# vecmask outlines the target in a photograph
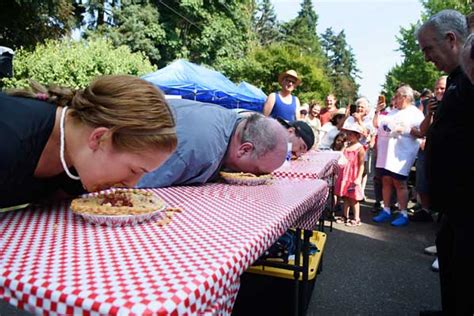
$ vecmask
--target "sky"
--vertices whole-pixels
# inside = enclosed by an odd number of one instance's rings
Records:
[[[421,18],[422,6],[418,0],[313,0],[313,7],[318,16],[317,34],[322,33],[331,26],[336,34],[343,30],[345,31],[347,44],[352,48],[357,61],[357,66],[361,71],[360,75],[362,78],[357,81],[360,85],[359,94],[368,97],[371,104],[375,104],[385,81],[385,76],[391,68],[403,60],[400,52],[396,51],[399,47],[396,38],[400,33],[400,27],[407,28],[411,23],[415,23]],[[300,8],[301,0],[271,0],[279,21],[286,22],[296,17]]]

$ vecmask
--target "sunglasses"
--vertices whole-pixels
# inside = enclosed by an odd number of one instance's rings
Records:
[[[285,81],[287,83],[295,85],[296,83],[296,81],[295,80],[286,78]]]

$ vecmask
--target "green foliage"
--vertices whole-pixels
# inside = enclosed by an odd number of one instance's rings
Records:
[[[121,74],[142,75],[156,70],[142,53],[131,53],[129,48],[125,46],[114,48],[110,42],[102,39],[78,42],[69,40],[57,41],[48,41],[44,44],[38,45],[33,52],[23,49],[17,50],[14,60],[14,78],[4,79],[5,87],[26,87],[29,78],[45,84],[53,83],[74,88],[82,88],[88,85],[93,78],[99,75],[110,74]]]
[[[344,30],[338,34],[334,34],[332,28],[328,28],[322,36],[322,40],[321,45],[326,56],[328,73],[330,80],[334,87],[334,92],[340,101],[342,107],[353,102],[357,98],[359,85],[355,81],[360,71],[357,69],[355,57],[351,47],[347,43]]]
[[[253,27],[258,39],[259,45],[265,46],[278,41],[281,36],[277,19],[275,11],[273,6],[270,0],[262,0],[259,4],[255,13],[253,17]]]
[[[390,70],[386,76],[386,81],[383,86],[384,92],[388,98],[391,98],[395,92],[398,86],[402,83],[409,84],[414,90],[421,91],[425,88],[433,89],[435,81],[441,76],[441,72],[437,71],[434,65],[425,61],[423,55],[418,46],[415,36],[416,25],[411,25],[408,29],[401,28],[400,35],[401,36],[396,38],[400,46],[399,50],[403,53],[404,59],[400,65],[397,65]]]
[[[284,35],[284,42],[294,45],[299,50],[303,53],[321,57],[322,55],[320,42],[316,30],[318,17],[313,8],[312,2],[309,0],[304,0],[301,4],[301,8],[296,18],[282,25],[282,32]]]
[[[400,46],[399,50],[403,53],[404,59],[402,63],[392,68],[386,76],[386,81],[383,87],[386,94],[391,97],[400,83],[407,83],[416,90],[420,91],[424,88],[428,88],[432,89],[436,80],[443,74],[437,70],[433,64],[425,61],[422,53],[420,50],[415,37],[415,30],[417,26],[412,24],[407,28],[401,28],[400,35],[397,39]],[[459,11],[464,14],[468,14],[471,9],[471,0],[423,0],[422,4],[424,8],[421,19],[426,20],[431,16],[444,9],[454,9]]]
[[[251,35],[251,17],[253,12],[247,8],[252,7],[252,0],[239,0],[224,1],[220,0],[192,1],[175,1],[163,0],[156,4],[159,12],[162,25],[166,32],[165,42],[157,43],[162,59],[158,64],[160,68],[176,58],[186,58],[193,62],[200,64],[217,65],[224,63],[229,59],[237,60],[245,56],[247,49],[247,44]]]
[[[70,32],[74,24],[74,15],[75,7],[70,0],[48,0],[42,1],[20,0],[2,0],[0,3],[0,41],[1,45],[16,49],[20,47],[32,48],[39,42],[43,42],[47,39],[57,39]]]
[[[134,52],[143,52],[149,58],[151,62],[156,64],[160,61],[161,57],[157,44],[165,41],[165,31],[159,23],[159,15],[156,7],[148,4],[142,5],[132,4],[128,5],[124,2],[122,8],[115,8],[111,11],[114,13],[114,22],[113,27],[103,25],[95,31],[88,31],[87,34],[92,37],[98,36],[100,37],[105,36],[111,39],[112,43],[117,47],[123,45],[128,46]]]
[[[425,20],[436,13],[442,10],[447,9],[453,9],[458,11],[466,15],[466,14],[470,13],[471,9],[471,0],[421,0],[422,4],[425,9],[423,16],[423,20]]]
[[[295,69],[299,75],[303,77],[303,82],[297,89],[295,94],[300,98],[302,102],[307,102],[312,99],[316,99],[321,100],[331,91],[332,87],[325,77],[324,69],[320,66],[321,62],[317,57],[309,55],[301,55],[295,47],[291,45],[274,44],[267,47],[256,47],[249,53],[247,58],[242,62],[239,73],[235,76],[231,76],[232,80],[236,81],[245,80],[261,88],[268,94],[281,89],[277,80],[278,74],[289,69]]]

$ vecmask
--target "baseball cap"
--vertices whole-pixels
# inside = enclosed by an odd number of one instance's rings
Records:
[[[315,138],[314,133],[310,126],[306,123],[302,121],[295,120],[295,121],[288,122],[280,117],[276,119],[284,126],[284,127],[288,129],[292,126],[295,130],[295,132],[296,136],[301,137],[305,143],[309,151],[310,148],[311,149],[314,144]]]

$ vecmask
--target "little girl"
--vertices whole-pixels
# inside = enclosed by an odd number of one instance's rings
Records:
[[[362,127],[357,123],[349,119],[347,119],[342,128],[345,131],[347,139],[347,145],[343,150],[343,154],[347,161],[343,167],[340,167],[339,174],[335,186],[335,194],[343,199],[343,220],[346,224],[346,226],[361,226],[360,215],[360,208],[359,201],[363,199],[364,195],[361,186],[362,177],[363,175],[365,151],[362,144],[358,143],[362,133]],[[353,219],[349,219],[349,211],[351,207],[353,209],[354,217]]]

